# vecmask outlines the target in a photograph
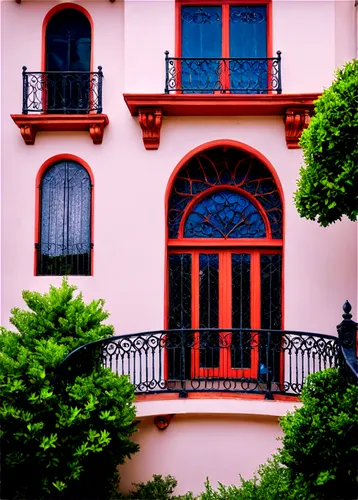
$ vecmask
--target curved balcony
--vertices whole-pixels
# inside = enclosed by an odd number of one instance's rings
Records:
[[[151,394],[178,393],[182,398],[191,392],[255,393],[264,395],[266,399],[273,399],[275,394],[299,396],[305,377],[309,374],[330,367],[336,367],[339,363],[339,342],[337,337],[313,333],[271,330],[223,329],[187,329],[183,330],[165,330],[118,336],[85,345],[72,352],[62,363],[57,374],[58,381],[88,369],[99,361],[119,375],[128,375],[135,388],[136,395]]]

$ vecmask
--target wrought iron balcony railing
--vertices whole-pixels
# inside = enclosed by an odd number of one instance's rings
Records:
[[[23,80],[23,101],[22,114],[35,113],[76,114],[102,113],[102,83],[103,75],[101,66],[99,66],[97,72],[83,72],[69,71],[59,72],[55,71],[39,72],[27,72],[27,68],[24,65],[22,74]]]
[[[197,330],[169,330],[119,336],[106,339],[83,346],[69,355],[60,366],[57,379],[66,379],[70,374],[74,375],[99,362],[119,375],[128,375],[135,388],[136,394],[151,393],[176,392],[184,396],[189,392],[210,392],[214,391],[254,393],[265,394],[267,399],[272,399],[274,394],[299,395],[305,378],[308,374],[330,367],[339,366],[339,343],[337,337],[327,335],[297,332],[266,330],[245,330],[199,329]]]
[[[269,92],[282,93],[281,74],[281,52],[277,51],[277,57],[269,58],[179,58],[169,57],[169,52],[165,51],[166,74],[165,93],[175,92],[193,94],[227,93],[240,94],[264,94]]]

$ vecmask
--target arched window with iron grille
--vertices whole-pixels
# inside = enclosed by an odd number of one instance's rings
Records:
[[[222,145],[201,150],[187,159],[172,178],[167,200],[168,270],[166,327],[170,329],[209,329],[188,337],[183,358],[183,347],[170,349],[170,338],[168,342],[168,378],[177,379],[185,363],[186,378],[220,377],[257,378],[265,369],[266,362],[263,358],[266,337],[261,334],[260,349],[252,347],[255,329],[282,330],[282,273],[283,211],[281,191],[276,178],[266,163],[248,149]],[[280,361],[277,357],[274,375],[278,380]],[[277,343],[281,338],[271,336]],[[237,334],[237,329],[247,330]],[[220,328],[227,331],[220,334]]]
[[[78,162],[71,160],[60,160],[50,165],[41,176],[39,187],[39,240],[36,245],[37,259],[37,275],[91,275],[91,264],[92,240],[91,236],[92,202],[92,182],[88,171]]]

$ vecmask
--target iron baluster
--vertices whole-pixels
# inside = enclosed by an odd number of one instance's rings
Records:
[[[26,72],[27,68],[28,67],[24,66],[22,67],[23,87],[23,98],[22,113],[24,114],[28,114],[27,96],[28,92],[28,77]]]
[[[343,308],[344,313],[342,316],[343,320],[337,327],[339,339],[339,356],[338,361],[341,372],[353,381],[357,382],[358,376],[358,353],[357,348],[358,338],[358,324],[352,320],[352,316],[351,312],[352,308],[348,300],[344,303]]]
[[[270,360],[271,338],[271,331],[267,331],[266,348],[266,387],[265,400],[273,400],[274,398],[271,391],[272,389],[271,385],[272,383],[272,371],[273,367],[270,364]]]
[[[178,396],[183,398],[187,397],[186,384],[186,377],[185,356],[185,333],[186,333],[184,329],[182,329],[181,332],[181,344],[180,365],[180,378],[181,390]]]
[[[102,113],[102,89],[103,77],[102,66],[98,66],[98,112],[99,114]],[[92,81],[91,85],[93,85],[93,78]]]
[[[282,93],[282,89],[281,70],[281,51],[278,51],[276,52],[277,56],[277,77],[278,81],[277,88],[277,94],[281,94]]]
[[[169,94],[169,51],[165,51],[165,90],[165,94]]]

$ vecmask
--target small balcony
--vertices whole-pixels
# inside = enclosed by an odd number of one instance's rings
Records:
[[[26,144],[34,144],[37,131],[84,131],[88,130],[94,143],[99,145],[102,141],[104,128],[108,123],[108,117],[102,113],[102,90],[103,76],[102,69],[100,65],[97,72],[57,71],[29,72],[24,65],[22,73],[22,115],[12,115],[13,119],[20,129]]]
[[[22,113],[75,114],[102,113],[102,83],[103,77],[102,68],[100,65],[97,72],[80,72],[68,71],[60,72],[56,71],[38,72],[28,72],[24,65],[22,74],[23,80],[23,102]]]
[[[281,52],[277,51],[277,57],[268,58],[181,58],[169,57],[169,52],[165,51],[166,76],[165,85],[165,93],[204,94],[253,94],[282,93],[281,74]]]

